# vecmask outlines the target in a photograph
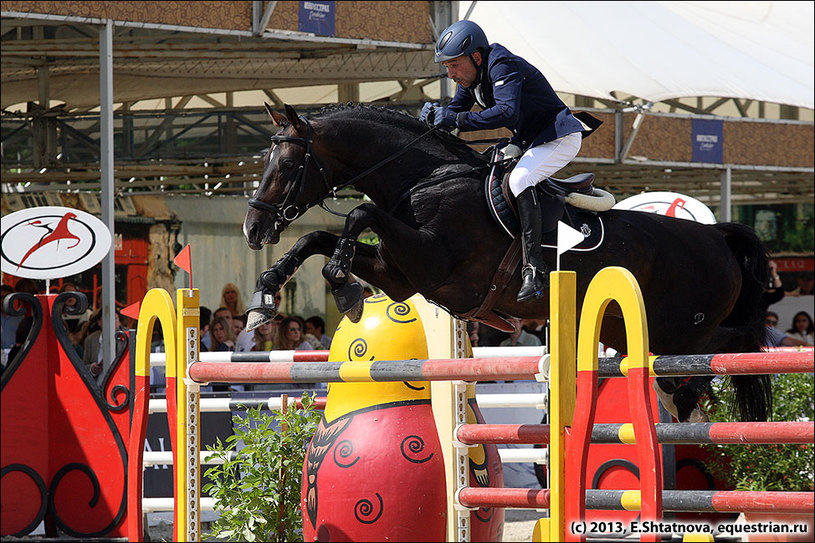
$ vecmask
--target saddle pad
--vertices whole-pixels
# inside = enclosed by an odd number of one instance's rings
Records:
[[[510,238],[514,238],[520,229],[520,225],[514,211],[504,195],[502,187],[502,183],[506,169],[504,165],[494,164],[493,165],[485,181],[485,193],[487,204],[491,214],[498,224]]]
[[[513,209],[507,201],[502,188],[502,183],[506,168],[494,165],[485,181],[485,194],[489,210],[498,225],[509,237],[514,239],[520,231],[520,223]],[[604,238],[604,227],[602,219],[594,212],[582,210],[566,204],[566,209],[562,220],[585,235],[583,241],[575,247],[571,251],[590,251],[599,247]],[[548,249],[556,249],[557,237],[556,230],[543,235],[542,246]]]

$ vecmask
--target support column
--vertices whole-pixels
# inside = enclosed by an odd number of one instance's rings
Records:
[[[113,74],[112,57],[113,25],[112,20],[107,20],[100,31],[99,43],[100,57],[100,152],[102,220],[108,228],[112,239],[115,239],[114,214],[114,203],[115,191],[113,173],[114,164],[113,151]],[[115,244],[111,244],[110,250],[102,261],[102,333],[103,365],[105,369],[112,363],[115,355],[115,326],[114,322],[115,304]]]
[[[732,195],[732,169],[728,165],[721,175],[721,189],[719,216],[719,222],[730,222],[732,219],[732,209],[731,205]]]
[[[358,103],[360,100],[359,83],[353,83],[349,84],[338,84],[338,103],[345,103],[349,102]]]
[[[433,7],[433,23],[435,26],[434,41],[440,36],[435,36],[459,18],[458,7],[459,2],[451,1],[440,1],[432,3]],[[455,91],[453,84],[448,78],[445,77],[440,80],[440,98],[443,103],[452,97]],[[440,71],[444,70],[440,65]]]

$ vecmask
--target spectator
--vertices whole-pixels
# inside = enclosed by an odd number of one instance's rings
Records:
[[[2,342],[2,348],[5,353],[15,345],[16,331],[23,317],[22,315],[8,315],[5,311],[5,305],[1,303],[2,307],[2,312],[0,315],[0,339]],[[1,292],[2,296],[0,302],[4,301],[6,297],[14,292],[14,288],[3,283]]]
[[[313,350],[312,345],[303,338],[303,328],[297,317],[286,317],[281,321],[278,336],[279,340],[275,346],[275,350]]]
[[[240,333],[236,339],[236,352],[245,352],[257,350],[272,350],[272,347],[267,348],[256,348],[256,337],[255,333],[258,328],[252,331],[249,331],[245,329]],[[279,326],[284,317],[278,313],[270,322],[272,342],[277,341]]]
[[[24,278],[17,281],[15,285],[15,291],[19,293],[27,293],[33,296],[40,294],[40,290],[35,280]],[[26,304],[18,304],[16,308],[25,307],[25,316],[32,316],[32,309]]]
[[[320,316],[312,316],[305,321],[305,330],[306,334],[311,334],[316,338],[323,349],[330,349],[332,338],[325,334],[325,322]]]
[[[232,351],[235,349],[235,336],[231,324],[227,318],[223,317],[216,317],[212,323],[210,331],[212,347],[210,349],[211,352]]]
[[[799,311],[793,318],[791,328],[787,330],[787,336],[793,338],[801,340],[805,342],[809,345],[815,345],[815,332],[813,329],[813,321],[811,316],[805,311]]]
[[[791,346],[804,346],[808,345],[805,341],[790,336],[782,332],[776,328],[778,321],[778,315],[773,312],[767,312],[765,316],[765,322],[766,334],[764,346],[770,347]]]
[[[479,346],[485,347],[488,346],[498,346],[503,341],[509,338],[509,333],[497,329],[489,325],[481,323],[478,330],[479,339]]]
[[[785,294],[781,280],[777,272],[777,263],[771,259],[769,262],[769,268],[771,279],[768,289],[763,292],[760,299],[761,309],[766,312],[768,307],[784,298]]]
[[[499,346],[540,346],[541,342],[538,337],[527,332],[523,329],[521,320],[516,318],[511,318],[510,321],[513,325],[514,329],[510,334],[510,337],[502,341]]]
[[[246,315],[240,315],[232,318],[232,324],[233,332],[236,338],[239,336],[245,327],[246,323]]]
[[[89,320],[93,312],[89,307],[84,313],[73,315],[66,312],[63,313],[63,320],[70,335],[71,334],[75,334],[80,331],[81,327]],[[69,282],[65,282],[59,290],[59,293],[70,292],[77,292],[76,284]],[[77,305],[77,300],[71,297],[66,300],[65,305],[66,310]]]
[[[39,289],[35,280],[25,278],[18,281],[15,286],[15,292],[25,292],[34,295],[40,294],[40,289]]]
[[[210,326],[206,334],[202,337],[201,342],[202,346],[208,351],[212,350],[211,331],[211,326],[215,319],[219,318],[223,318],[227,319],[230,329],[232,325],[232,316],[231,312],[228,308],[221,306],[215,310],[212,316],[212,320],[210,322]]]
[[[246,314],[246,308],[241,294],[237,286],[233,283],[227,283],[222,290],[222,295],[220,303],[221,306],[228,308],[233,318],[239,316]]]
[[[276,320],[271,320],[257,327],[253,333],[253,343],[250,349],[252,351],[268,351],[273,350],[276,338],[276,333],[278,328]]]
[[[105,361],[103,356],[101,310],[97,310],[91,317],[88,324],[88,334],[83,343],[83,361],[86,367],[97,380],[99,382],[104,370],[112,364],[113,360],[109,361]],[[119,312],[114,312],[114,321],[115,331],[123,331]],[[122,341],[117,336],[116,341],[116,349],[118,350]]]
[[[209,330],[212,317],[212,312],[207,306],[200,306],[199,311],[199,337],[202,345],[203,345],[205,336],[207,339],[207,346],[202,347],[204,350],[208,349],[209,341]]]
[[[33,317],[30,316],[22,318],[16,330],[15,335],[14,343],[8,353],[7,358],[7,363],[11,363],[20,351],[28,336],[33,322]]]
[[[467,324],[468,333],[471,345],[471,347],[478,347],[480,338],[479,333],[480,323],[473,321],[468,321]]]
[[[529,333],[537,337],[541,341],[541,345],[545,344],[547,339],[546,335],[547,333],[547,320],[531,319],[526,319],[522,321],[524,329]]]
[[[813,290],[815,283],[815,279],[811,270],[807,272],[801,272],[797,278],[797,288],[786,293],[789,296],[796,296],[813,295],[814,291]]]

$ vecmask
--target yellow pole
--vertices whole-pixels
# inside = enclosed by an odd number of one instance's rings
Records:
[[[548,465],[550,496],[550,510],[548,519],[539,519],[533,531],[533,541],[565,541],[565,475],[564,466],[565,444],[565,428],[571,425],[574,413],[576,377],[575,367],[576,351],[576,273],[572,271],[558,271],[550,274],[550,375],[549,406],[548,410],[550,427],[549,459]]]

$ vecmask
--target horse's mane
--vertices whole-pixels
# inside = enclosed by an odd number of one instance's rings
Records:
[[[418,135],[426,131],[427,126],[409,113],[400,109],[350,102],[329,105],[321,108],[314,117],[328,120],[348,118],[367,120],[381,124],[385,124]],[[466,146],[468,142],[443,130],[438,130],[433,133],[434,137],[449,146]]]

